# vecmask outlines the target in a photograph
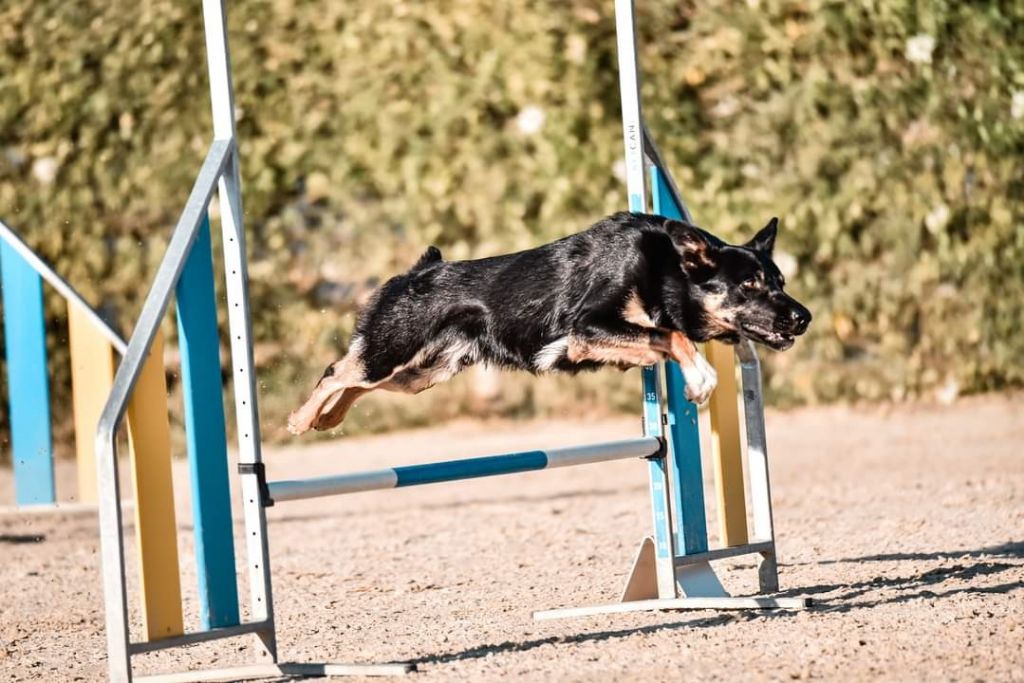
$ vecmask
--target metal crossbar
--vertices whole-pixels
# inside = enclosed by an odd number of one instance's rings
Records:
[[[255,633],[266,630],[268,626],[266,621],[247,622],[231,626],[214,628],[204,631],[199,631],[188,633],[178,636],[151,641],[139,642],[133,642],[129,644],[129,653],[137,654],[172,648],[189,646],[194,644]]]
[[[652,436],[590,445],[512,453],[383,469],[350,474],[327,476],[298,480],[282,480],[268,484],[270,498],[275,502],[445,482],[596,463],[622,459],[646,457],[656,454],[661,449],[661,442]]]
[[[123,338],[73,287],[34,252],[7,224],[0,220],[0,238],[10,246],[33,270],[56,290],[68,303],[81,311],[107,339],[117,352],[123,356],[127,346]]]
[[[664,598],[613,603],[599,606],[546,610],[534,612],[533,616],[536,621],[646,611],[689,610],[805,610],[813,604],[811,599],[800,597],[795,598],[760,596],[750,597],[687,597],[668,599]]]
[[[296,663],[266,663],[197,671],[139,676],[135,680],[145,683],[209,683],[220,682],[229,683],[237,681],[255,679],[271,679],[320,678],[340,676],[375,677],[389,677],[402,676],[416,671],[416,665],[411,663],[370,664]]]

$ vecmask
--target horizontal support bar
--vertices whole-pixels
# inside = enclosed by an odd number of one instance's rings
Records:
[[[692,598],[658,599],[643,600],[585,607],[546,610],[533,613],[533,618],[537,621],[641,611],[704,609],[722,610],[739,609],[772,609],[803,610],[813,605],[810,598],[737,597],[694,597]]]
[[[652,436],[591,445],[522,452],[391,468],[351,474],[329,476],[300,480],[285,480],[268,483],[270,497],[274,502],[444,482],[595,463],[623,459],[652,456],[660,450],[660,441]]]
[[[268,620],[256,622],[251,622],[225,627],[189,633],[178,636],[149,641],[130,643],[128,648],[131,655],[179,647],[249,634],[272,630],[272,623]]]
[[[205,683],[274,678],[353,676],[367,677],[400,676],[416,671],[416,666],[410,663],[366,664],[302,663],[267,663],[240,666],[220,669],[213,669],[141,676],[135,676],[134,681],[148,683]]]
[[[770,541],[756,541],[751,543],[724,548],[714,549],[704,552],[687,555],[677,556],[674,562],[676,567],[692,564],[717,560],[744,555],[770,552],[774,552],[774,543]]]
[[[96,515],[98,511],[98,503],[66,502],[58,502],[50,504],[36,504],[17,506],[0,506],[0,517],[60,515]],[[133,510],[135,501],[130,500],[123,500],[121,504],[122,511]]]
[[[72,286],[38,256],[13,230],[0,220],[0,238],[4,241],[44,280],[53,287],[70,305],[79,309],[96,327],[107,339],[119,354],[123,355],[127,347],[125,340],[121,336],[96,310],[92,308]]]

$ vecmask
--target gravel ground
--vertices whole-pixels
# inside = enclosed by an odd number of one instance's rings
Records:
[[[551,622],[532,622],[532,610],[614,601],[637,543],[648,529],[645,468],[632,461],[483,480],[284,504],[269,510],[281,657],[301,661],[416,661],[420,671],[411,681],[484,681],[512,678],[541,681],[763,680],[1024,681],[1024,412],[1019,394],[968,399],[950,407],[829,408],[769,413],[768,428],[783,595],[812,596],[821,606],[800,613],[643,613]],[[36,515],[3,513],[0,524],[0,680],[92,681],[104,678],[104,645],[95,517],[89,514]],[[594,422],[468,423],[381,437],[337,440],[305,447],[277,448],[265,454],[272,479],[635,435],[638,419]],[[255,656],[255,644],[243,638],[135,658],[139,672],[245,663]],[[188,497],[179,497],[179,528],[187,615],[194,629],[195,596]],[[738,595],[755,590],[756,572],[750,558],[720,562],[722,580]],[[10,501],[11,473],[0,470],[0,500]],[[71,480],[73,468],[62,462],[61,484]],[[176,463],[176,478],[184,483],[184,463]]]

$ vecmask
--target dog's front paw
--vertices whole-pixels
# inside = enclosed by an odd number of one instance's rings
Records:
[[[699,405],[705,403],[710,397],[717,385],[717,375],[714,369],[701,354],[695,353],[694,362],[691,366],[683,368],[683,376],[686,384],[684,394],[687,400]]]

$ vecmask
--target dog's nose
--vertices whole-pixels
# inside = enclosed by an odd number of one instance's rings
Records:
[[[802,334],[808,327],[812,318],[811,313],[806,309],[802,307],[790,309],[790,320],[792,328],[795,334]]]

